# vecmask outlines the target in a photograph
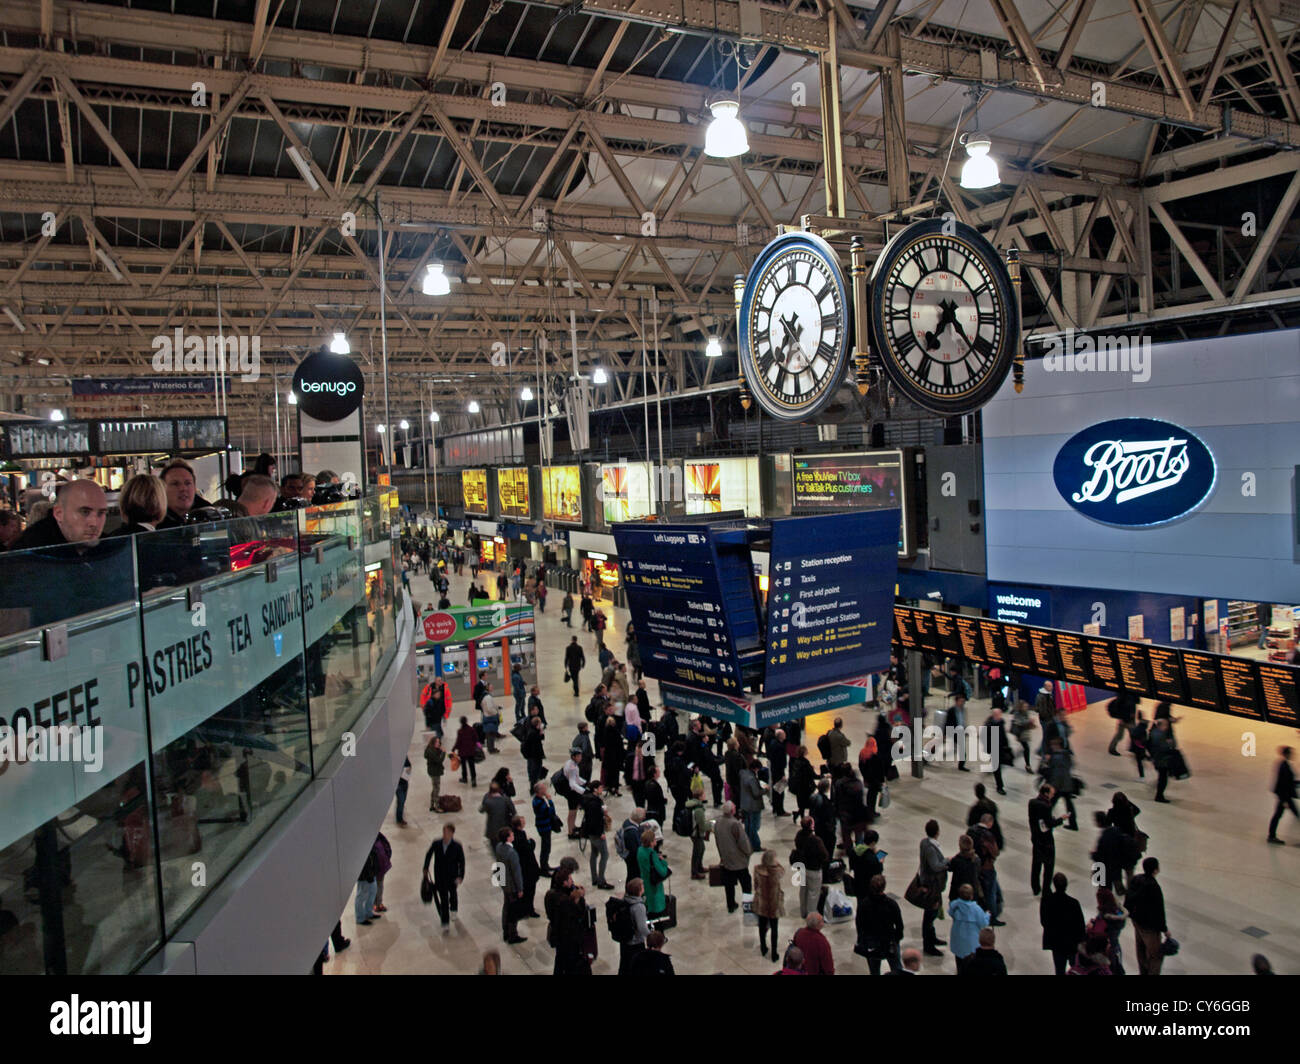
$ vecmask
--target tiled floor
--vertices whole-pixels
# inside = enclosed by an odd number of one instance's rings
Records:
[[[1182,953],[1165,961],[1166,974],[1247,973],[1253,953],[1264,952],[1280,973],[1300,972],[1300,932],[1293,903],[1300,880],[1300,824],[1288,818],[1280,833],[1291,845],[1273,848],[1264,841],[1273,802],[1270,791],[1277,746],[1297,740],[1287,729],[1186,709],[1176,731],[1194,777],[1169,786],[1170,806],[1153,803],[1153,774],[1138,782],[1131,757],[1112,758],[1105,751],[1113,726],[1101,705],[1072,716],[1078,773],[1089,785],[1079,802],[1080,832],[1057,831],[1057,863],[1089,918],[1095,910],[1089,879],[1093,811],[1108,804],[1117,786],[1142,808],[1140,825],[1151,837],[1149,853],[1160,859],[1171,933],[1182,942]],[[545,945],[545,920],[521,922],[522,946],[504,947],[499,930],[500,890],[491,886],[478,803],[492,774],[504,763],[511,768],[520,796],[516,803],[533,833],[523,760],[511,738],[480,769],[477,790],[446,775],[442,792],[462,795],[466,811],[453,817],[467,854],[468,876],[460,896],[460,916],[444,934],[433,907],[420,904],[418,890],[424,853],[440,832],[443,817],[428,811],[429,785],[421,755],[427,736],[420,722],[410,746],[414,772],[406,810],[409,827],[397,827],[391,808],[383,827],[395,854],[385,891],[386,917],[367,927],[355,928],[350,904],[342,922],[354,945],[324,968],[330,974],[475,973],[486,950],[501,950],[506,974],[551,972],[554,952]],[[678,899],[679,923],[667,946],[677,972],[766,974],[776,968],[758,952],[757,931],[726,913],[722,891],[689,879],[689,841],[669,833],[664,849],[675,872],[670,888]],[[974,783],[991,777],[959,772],[952,765],[927,766],[924,780],[911,779],[905,764],[889,810],[878,824],[891,894],[900,895],[916,868],[918,844],[928,817],[940,820],[943,851],[954,854]],[[997,867],[1007,902],[997,944],[1013,974],[1051,974],[1051,956],[1042,950],[1037,905],[1030,892],[1026,808],[1034,780],[1020,767],[1005,772],[1009,794],[998,802],[1007,845]],[[561,654],[570,634],[560,622],[558,594],[538,619],[539,672],[548,719],[548,773],[558,768],[587,700],[560,683]],[[827,928],[839,973],[867,974],[866,963],[851,952],[855,933],[852,922]],[[761,836],[785,865],[795,830],[789,818],[778,819],[765,816]],[[617,969],[617,947],[604,931],[602,911],[597,974],[611,974]],[[876,718],[873,709],[844,714],[855,750]],[[783,946],[798,928],[797,893],[787,885],[785,918],[779,927]],[[605,604],[612,623],[606,639],[618,654],[628,615]],[[551,862],[570,852],[583,863],[577,881],[589,885],[588,864],[574,843],[556,838]],[[920,944],[920,912],[903,902],[907,946]],[[925,959],[925,974],[952,973],[954,961],[949,956]],[[628,816],[632,800],[626,795],[609,803],[615,825]],[[607,877],[621,889],[624,876],[612,844]],[[831,724],[825,715],[809,719],[808,745]],[[425,577],[413,579],[415,600],[433,601]],[[452,601],[462,602],[469,575],[453,579]],[[1134,971],[1132,930],[1125,929],[1123,942],[1129,970]],[[972,704],[968,717],[980,723],[985,706]],[[606,892],[594,891],[589,896],[602,909]],[[592,659],[593,636],[581,636]],[[717,861],[711,842],[706,862]],[[583,677],[594,684],[593,667]]]

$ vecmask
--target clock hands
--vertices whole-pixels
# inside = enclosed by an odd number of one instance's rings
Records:
[[[802,328],[798,321],[797,313],[793,313],[787,317],[782,317],[780,321],[785,333],[785,339],[781,346],[783,355],[788,352],[793,345],[798,350],[798,343]]]
[[[940,335],[950,324],[968,346],[973,344],[956,316],[957,305],[953,300],[943,299],[938,304],[941,311],[940,319],[934,331],[925,332],[926,348],[931,351],[937,350],[941,346]]]

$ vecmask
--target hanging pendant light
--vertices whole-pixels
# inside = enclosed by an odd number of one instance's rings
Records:
[[[988,137],[977,132],[961,137],[968,156],[961,173],[960,186],[967,189],[981,189],[990,187],[1001,183],[998,164],[990,154],[991,142]]]
[[[707,342],[705,351],[706,357],[713,358],[721,357],[723,353],[721,343],[719,338],[715,336],[710,336]]]
[[[427,266],[426,273],[423,279],[422,286],[423,294],[431,296],[442,296],[450,293],[450,283],[445,273],[443,263],[432,263]]]
[[[739,103],[736,99],[725,98],[716,101],[709,106],[713,116],[706,133],[705,154],[714,158],[732,158],[746,154],[749,150],[749,146],[746,127],[739,117]]]
[[[335,331],[330,346],[330,351],[335,354],[346,355],[350,353],[350,345],[347,338],[343,332]]]

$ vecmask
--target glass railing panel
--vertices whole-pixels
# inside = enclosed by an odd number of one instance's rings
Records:
[[[165,925],[169,933],[233,867],[309,782],[312,770],[302,619],[315,603],[302,592],[297,516],[291,511],[136,536],[140,563],[144,677],[150,715],[153,777],[157,800],[159,855]],[[161,573],[148,571],[155,563],[169,566]],[[177,576],[197,577],[172,583]]]
[[[140,618],[131,540],[110,538],[93,545],[69,545],[0,555],[0,668],[5,691],[0,718],[0,974],[118,974],[130,971],[161,943],[155,833],[149,793]]]

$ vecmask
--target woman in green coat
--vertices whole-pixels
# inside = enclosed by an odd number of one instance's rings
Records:
[[[641,843],[637,853],[637,861],[644,887],[646,907],[648,920],[663,915],[667,909],[665,883],[671,873],[669,866],[656,848],[655,830],[647,827],[641,834]]]

